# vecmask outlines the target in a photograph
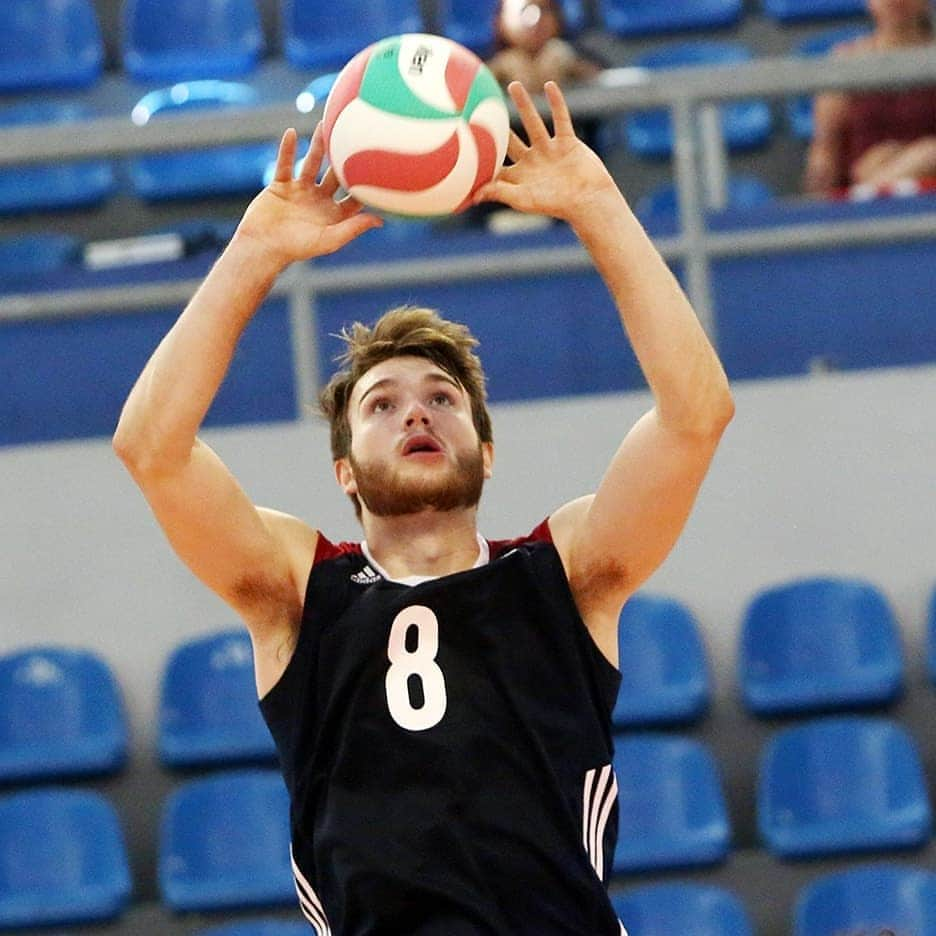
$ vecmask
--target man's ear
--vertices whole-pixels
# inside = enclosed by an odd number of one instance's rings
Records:
[[[493,442],[482,442],[481,449],[483,465],[483,475],[485,479],[491,478],[493,473],[494,453],[494,446]]]
[[[357,494],[357,486],[353,471],[348,458],[340,458],[334,461],[335,476],[339,485],[346,494],[351,495]]]

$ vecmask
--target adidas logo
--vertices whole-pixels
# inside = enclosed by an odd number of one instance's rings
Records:
[[[350,579],[353,583],[361,585],[368,585],[380,581],[381,576],[373,570],[368,564],[361,571],[351,574]]]

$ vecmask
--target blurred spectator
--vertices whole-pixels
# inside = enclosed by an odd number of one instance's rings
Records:
[[[816,194],[857,185],[870,189],[885,187],[906,179],[921,180],[936,176],[936,86],[876,91],[822,93],[816,97],[814,115],[814,137],[808,155],[804,184],[805,191]],[[934,28],[930,0],[867,0],[867,7],[873,21],[872,33],[836,47],[832,54],[846,56],[868,52],[934,44]]]
[[[495,38],[497,51],[487,63],[498,81],[505,86],[512,80],[519,80],[533,93],[539,93],[547,80],[554,80],[563,85],[593,78],[602,70],[599,65],[580,55],[573,45],[564,38],[565,26],[562,11],[557,0],[501,0],[495,23]]]

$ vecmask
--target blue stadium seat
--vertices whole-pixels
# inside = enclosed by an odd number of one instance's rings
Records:
[[[885,597],[877,587],[863,580],[827,577],[802,579],[760,591],[753,599],[744,613],[738,656],[738,678],[744,703],[750,711],[762,715],[888,703],[901,693],[903,666],[897,622]]]
[[[123,65],[128,75],[139,82],[171,82],[231,78],[249,74],[257,67],[263,50],[263,34],[255,0],[175,0],[169,5],[163,0],[125,0],[123,11]]]
[[[106,663],[90,651],[47,646],[26,648],[0,656],[0,781],[18,781],[67,776],[111,773],[123,767],[127,751],[127,723],[120,692],[113,674]]]
[[[872,849],[881,850],[919,845],[927,841],[931,833],[931,809],[924,774],[917,747],[905,729],[890,720],[845,716],[821,718],[782,729],[767,743],[758,770],[757,797],[757,819],[760,836],[770,851],[782,857],[801,857]]]
[[[806,21],[841,16],[857,16],[866,13],[866,0],[762,0],[763,11],[769,17],[782,22]]]
[[[867,34],[870,30],[865,26],[851,26],[826,30],[809,36],[795,47],[794,54],[804,57],[817,57],[829,54],[835,46]],[[790,97],[785,103],[787,118],[792,132],[798,139],[811,140],[813,133],[813,97],[808,95]]]
[[[0,92],[17,92],[43,88],[69,88],[86,87],[95,84],[103,73],[104,47],[93,0],[4,0],[0,5]]]
[[[440,0],[438,8],[440,27],[442,34],[473,50],[483,58],[487,58],[494,51],[495,37],[495,20],[501,0]],[[558,0],[565,26],[565,37],[573,36],[584,28],[586,21],[586,11],[582,0]]]
[[[618,632],[619,662],[622,680],[612,719],[617,729],[645,724],[681,722],[699,718],[707,709],[711,692],[709,668],[705,649],[697,623],[687,608],[677,601],[667,597],[635,594],[626,603],[620,615]]]
[[[746,911],[740,900],[730,891],[720,887],[681,881],[673,881],[646,885],[612,896],[612,904],[629,936],[753,936],[754,931]]]
[[[617,144],[622,134],[625,142],[634,153],[645,158],[668,158],[673,152],[673,134],[671,117],[667,109],[653,109],[624,115],[604,122],[601,135],[603,148]],[[750,61],[753,56],[748,47],[736,42],[693,41],[662,46],[638,56],[635,66],[653,70],[679,69],[702,66],[720,66]],[[719,107],[724,143],[730,151],[748,150],[762,146],[768,141],[772,130],[772,115],[768,102],[759,99],[729,102]]]
[[[275,919],[251,919],[215,926],[198,931],[194,936],[310,936],[309,924],[302,922],[297,922]]]
[[[619,36],[628,38],[696,29],[709,29],[726,27],[736,24],[742,16],[743,0],[668,0],[664,3],[657,0],[599,0],[603,23],[609,31]]]
[[[166,766],[177,767],[229,763],[237,761],[271,759],[275,757],[275,746],[258,708],[251,642],[242,628],[184,642],[173,651],[164,672],[160,698],[158,747],[161,760]]]
[[[0,797],[0,929],[21,930],[38,926],[67,925],[106,920],[119,916],[127,906],[131,890],[131,880],[123,837],[116,813],[104,797],[93,791],[41,787]]]
[[[274,770],[243,770],[217,773],[183,783],[167,798],[160,827],[158,870],[159,887],[164,904],[175,911],[205,911],[277,904],[294,905],[297,899],[290,861],[289,799],[281,776]]]
[[[719,863],[727,857],[730,841],[730,830],[720,775],[712,754],[697,740],[673,735],[640,734],[616,737],[613,763],[619,789],[619,834],[612,867],[616,873]]]
[[[727,208],[743,209],[758,207],[775,198],[775,194],[771,187],[762,179],[749,173],[729,176],[726,184]],[[664,218],[669,219],[677,219],[679,208],[678,194],[675,184],[667,183],[656,188],[637,201],[634,211],[642,221]]]
[[[794,936],[840,936],[844,934],[882,934],[888,932],[902,936],[932,936],[936,931],[936,874],[932,870],[904,865],[876,862],[820,875],[801,888],[796,902]]]
[[[260,142],[154,154],[138,157],[128,162],[128,174],[133,191],[142,199],[152,202],[255,193],[263,187],[264,170],[276,156],[277,146],[275,142]],[[148,93],[133,108],[133,121],[142,125],[163,115],[193,110],[213,110],[247,108],[259,104],[259,94],[245,83],[205,79],[183,83]]]
[[[28,164],[0,169],[0,215],[90,207],[101,204],[113,195],[117,187],[112,164],[104,159]],[[88,109],[79,105],[30,100],[0,110],[0,128],[52,123],[67,124],[85,119],[91,115]]]
[[[283,0],[282,15],[284,34],[284,53],[287,60],[294,67],[306,70],[325,70],[343,67],[350,58],[368,45],[385,37],[410,32],[421,32],[423,28],[419,0],[346,0],[342,3],[322,3],[309,0]]]
[[[484,58],[489,57],[494,48],[494,21],[499,5],[499,0],[442,0],[439,4],[439,18],[442,34],[471,49]]]
[[[21,277],[28,279],[38,274],[43,274],[58,270],[79,259],[81,246],[77,238],[69,235],[47,232],[3,238],[0,242],[0,282]]]

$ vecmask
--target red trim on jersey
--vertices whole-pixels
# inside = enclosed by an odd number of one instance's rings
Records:
[[[546,518],[527,535],[513,539],[489,541],[490,556],[492,560],[507,551],[522,544],[532,542],[542,542],[549,543],[553,542],[548,518]]]
[[[510,549],[529,542],[553,543],[548,518],[540,523],[527,535],[507,540],[488,540],[491,560]],[[330,541],[323,533],[319,532],[313,563],[313,567],[320,562],[348,554],[363,554],[362,545],[357,542],[341,542],[337,544]]]
[[[313,560],[313,566],[322,561],[335,558],[342,555],[349,554],[362,554],[362,549],[360,543],[342,542],[336,544],[330,541],[323,533],[319,532],[315,553]]]

